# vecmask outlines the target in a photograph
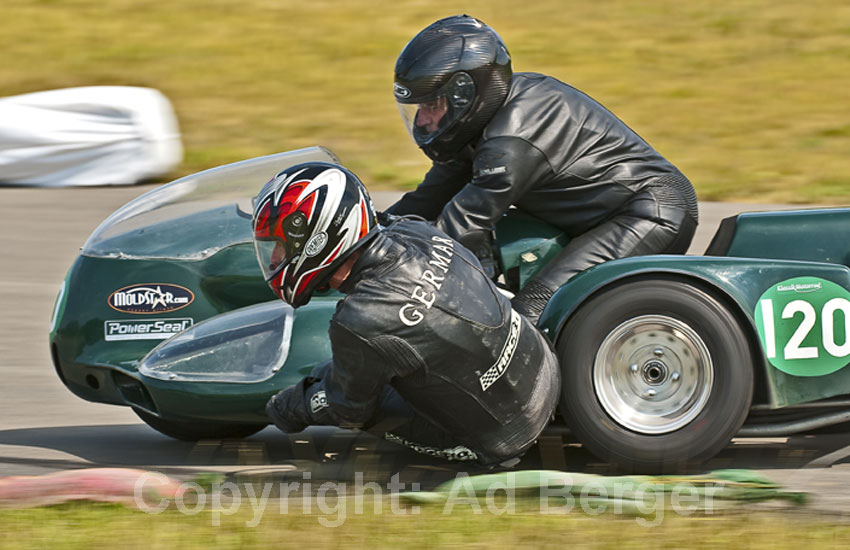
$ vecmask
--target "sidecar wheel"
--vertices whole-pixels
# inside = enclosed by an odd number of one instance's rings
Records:
[[[735,315],[713,295],[696,286],[676,280],[641,280],[617,285],[586,302],[568,322],[557,344],[563,379],[561,409],[567,423],[579,439],[593,454],[617,466],[620,470],[655,473],[682,470],[706,460],[725,447],[744,422],[751,403],[753,387],[753,362],[749,341]]]
[[[148,425],[157,431],[167,436],[184,441],[197,441],[207,439],[242,439],[254,434],[265,428],[266,424],[223,424],[203,422],[185,422],[162,419],[142,410],[134,408],[134,412]]]

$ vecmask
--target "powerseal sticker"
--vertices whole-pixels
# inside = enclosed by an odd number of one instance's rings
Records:
[[[148,340],[164,340],[191,327],[193,323],[193,318],[164,318],[166,319],[114,320],[108,320],[104,322],[104,340],[109,341]]]
[[[838,371],[850,362],[850,293],[838,284],[815,277],[799,277],[783,281],[772,286],[759,298],[754,314],[757,330],[767,359],[777,369],[791,375],[809,377],[826,375]]]
[[[183,308],[194,302],[194,294],[187,288],[177,285],[165,283],[146,283],[131,285],[112,292],[108,298],[108,303],[111,308],[124,313],[143,314],[154,314],[172,312]]]

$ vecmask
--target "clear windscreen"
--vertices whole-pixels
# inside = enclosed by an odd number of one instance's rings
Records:
[[[251,215],[253,208],[253,199],[265,183],[279,172],[299,163],[312,161],[339,162],[330,151],[321,147],[311,147],[230,164],[190,175],[159,187],[131,201],[110,215],[92,234],[84,245],[81,253],[86,256],[131,259],[203,259],[228,246],[252,241]]]

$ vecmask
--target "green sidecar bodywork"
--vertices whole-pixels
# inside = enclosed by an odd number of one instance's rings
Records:
[[[850,239],[850,208],[742,214],[724,221],[705,256],[644,256],[611,261],[580,273],[555,293],[538,323],[559,351],[564,371],[564,399],[578,404],[561,407],[568,424],[595,453],[619,463],[633,450],[637,466],[650,469],[684,459],[674,440],[702,422],[719,422],[720,410],[735,409],[721,424],[726,434],[689,457],[703,459],[722,447],[750,415],[742,433],[782,433],[850,420],[850,404],[834,397],[850,394],[850,302]],[[340,294],[317,295],[297,311],[276,299],[262,279],[251,241],[252,199],[263,183],[288,166],[310,160],[337,161],[327,149],[314,147],[232,164],[192,175],[153,190],[117,210],[94,231],[65,277],[51,322],[50,349],[58,376],[73,393],[86,400],[132,407],[147,422],[164,433],[186,439],[248,435],[268,424],[263,408],[270,395],[295,382],[330,357],[327,327]],[[516,292],[569,242],[567,235],[513,209],[495,228],[505,286]],[[771,422],[771,411],[792,411],[804,403],[808,412]],[[620,435],[608,441],[587,422]],[[670,441],[671,448],[659,455],[646,449]],[[724,390],[727,385],[744,387],[737,393]]]

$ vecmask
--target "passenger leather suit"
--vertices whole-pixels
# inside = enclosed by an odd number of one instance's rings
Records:
[[[621,257],[658,253],[685,253],[692,239],[698,220],[697,197],[688,179],[618,118],[587,95],[551,77],[533,73],[514,73],[508,96],[486,126],[478,139],[450,160],[436,160],[418,188],[406,194],[387,211],[395,215],[415,214],[437,222],[437,227],[476,253],[485,265],[492,264],[492,227],[512,205],[566,232],[572,240],[559,256],[549,263],[517,296],[514,306],[524,313],[523,302],[537,305],[537,315],[552,292],[577,273],[595,264]]]
[[[475,460],[482,464],[496,464],[518,456],[534,442],[550,419],[560,395],[559,364],[546,338],[525,318],[512,310],[510,303],[483,272],[475,256],[428,223],[398,218],[368,242],[340,290],[348,295],[339,302],[329,328],[333,359],[271,402],[267,411],[283,431],[294,432],[315,424],[362,428],[421,452],[451,460]]]

